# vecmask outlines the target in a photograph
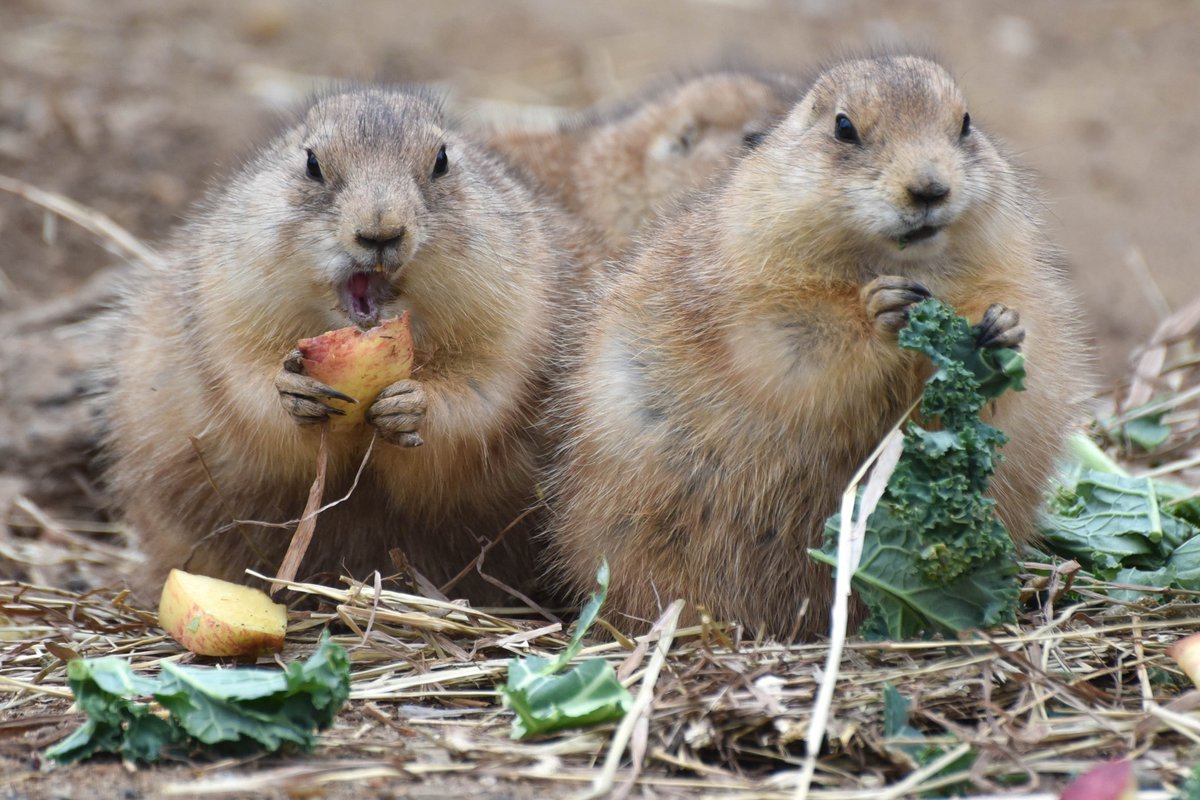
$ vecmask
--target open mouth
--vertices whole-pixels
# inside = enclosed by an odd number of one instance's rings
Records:
[[[378,323],[381,306],[391,298],[394,293],[390,284],[383,273],[356,271],[336,287],[340,305],[358,327],[367,327]]]
[[[901,249],[911,244],[929,239],[936,235],[940,232],[941,228],[936,226],[925,225],[914,229],[898,237],[896,241]]]

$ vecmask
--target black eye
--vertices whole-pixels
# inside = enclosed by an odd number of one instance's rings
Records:
[[[743,144],[745,148],[752,150],[758,147],[766,137],[766,133],[761,131],[753,131],[745,134],[743,138]]]
[[[443,144],[440,148],[435,159],[432,175],[435,178],[446,174],[449,164],[445,146]]]
[[[323,177],[316,154],[310,149],[306,149],[307,157],[306,168],[308,177],[318,182],[323,182]]]
[[[966,137],[971,131],[971,121],[969,113],[964,113],[960,135],[962,137]]]
[[[845,114],[839,113],[835,119],[835,135],[838,140],[849,143],[860,143],[859,135],[854,125],[851,121]]]

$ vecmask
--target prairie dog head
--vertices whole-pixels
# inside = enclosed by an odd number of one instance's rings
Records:
[[[241,285],[249,303],[272,303],[275,318],[320,319],[326,327],[374,324],[382,316],[413,309],[415,332],[433,326],[448,330],[476,311],[472,299],[490,303],[491,283],[499,290],[519,267],[521,222],[505,225],[502,216],[511,211],[505,179],[494,171],[484,155],[446,127],[436,101],[419,94],[362,89],[319,99],[297,124],[256,159],[232,200],[221,200],[238,215],[229,222],[237,232],[237,264],[224,280]]]
[[[936,63],[917,57],[887,57],[846,61],[825,72],[752,158],[745,184],[752,201],[772,210],[761,217],[776,240],[818,242],[830,252],[875,264],[877,273],[902,266],[908,262],[936,260],[973,235],[972,227],[984,222],[1011,182],[1011,171],[992,145],[973,125],[966,102],[952,77]]]
[[[582,179],[602,187],[598,194],[605,202],[590,211],[604,227],[629,238],[652,216],[675,199],[704,185],[756,141],[788,109],[787,87],[756,75],[730,72],[698,76],[650,95],[634,112],[603,125],[592,138],[580,160],[592,173]]]

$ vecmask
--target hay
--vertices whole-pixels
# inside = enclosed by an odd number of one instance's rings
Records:
[[[630,717],[633,761],[600,773],[613,739],[613,726],[526,742],[513,741],[494,689],[512,655],[559,653],[567,641],[561,626],[504,611],[494,613],[348,581],[341,587],[291,582],[292,596],[320,598],[319,610],[294,613],[286,658],[297,658],[314,646],[319,631],[332,623],[353,658],[352,703],[307,763],[186,783],[186,791],[239,794],[282,781],[295,787],[473,772],[543,785],[547,791],[589,789],[596,780],[681,791],[732,797],[791,797],[803,753],[802,744],[826,655],[825,644],[791,645],[746,641],[724,646],[728,630],[705,626],[677,629],[655,667],[616,642],[594,643],[583,654],[609,659],[649,703],[645,718]],[[1092,580],[1074,580],[1082,601],[1060,608],[1054,601],[1070,578],[1060,571],[1047,580],[1030,571],[1025,583],[1045,600],[1017,626],[966,642],[847,643],[830,717],[826,749],[816,764],[810,798],[894,798],[966,784],[975,792],[996,792],[1013,781],[1033,792],[1102,759],[1124,754],[1135,757],[1144,777],[1171,784],[1181,779],[1200,736],[1200,691],[1189,691],[1164,649],[1180,635],[1200,631],[1200,598],[1185,592],[1169,600],[1133,606],[1109,601]],[[0,715],[26,727],[61,722],[69,704],[64,657],[122,655],[141,671],[191,658],[158,631],[152,613],[126,604],[123,594],[96,592],[80,596],[58,589],[11,582],[1,585]],[[884,737],[882,689],[888,683],[914,702],[912,723],[947,750],[942,758],[920,766]],[[977,754],[973,765],[942,775],[938,770],[967,751]],[[651,689],[644,677],[659,674]]]

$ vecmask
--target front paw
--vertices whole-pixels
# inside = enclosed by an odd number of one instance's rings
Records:
[[[285,411],[299,424],[312,424],[324,421],[331,416],[344,416],[345,412],[329,405],[324,401],[332,399],[355,404],[356,400],[304,374],[299,350],[295,350],[288,355],[275,379],[275,387],[279,394],[280,401]]]
[[[366,419],[387,442],[406,447],[416,447],[424,444],[419,429],[425,417],[427,402],[426,393],[421,383],[415,380],[405,379],[392,384],[383,390],[366,412]]]
[[[930,297],[930,291],[920,283],[898,276],[880,276],[868,283],[860,292],[860,298],[864,305],[869,319],[882,337],[893,338],[907,324],[909,309],[914,305]]]
[[[986,310],[980,323],[974,327],[976,338],[976,346],[980,348],[1019,348],[1025,337],[1025,330],[1020,324],[1019,314],[1014,310],[1001,304],[993,304]]]

